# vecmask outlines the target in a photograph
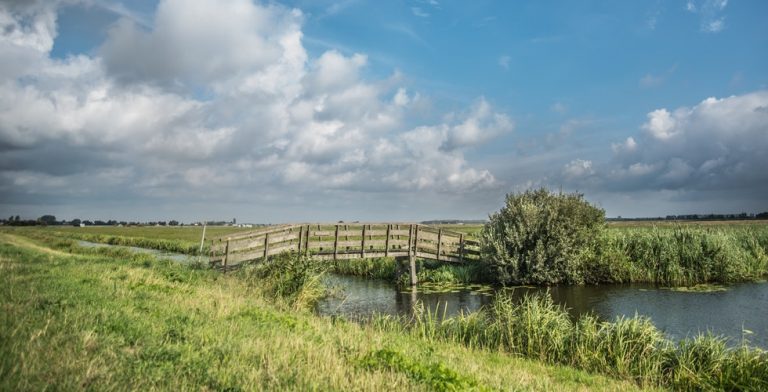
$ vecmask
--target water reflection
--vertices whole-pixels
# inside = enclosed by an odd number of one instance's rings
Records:
[[[390,282],[363,278],[331,275],[327,278],[330,285],[343,288],[344,294],[323,300],[318,307],[318,312],[325,315],[340,315],[352,319],[364,319],[375,313],[394,315],[409,315],[413,305],[417,300],[422,302],[427,310],[438,311],[438,316],[453,316],[461,312],[473,311],[492,302],[497,295],[508,295],[518,299],[527,294],[538,293],[548,293],[556,303],[565,306],[572,317],[576,318],[583,314],[591,312],[603,320],[613,320],[618,317],[639,315],[650,317],[654,324],[670,338],[678,339],[709,331],[729,337],[731,345],[737,345],[745,336],[751,345],[768,349],[768,283],[746,283],[729,286],[727,291],[709,292],[678,292],[648,284],[632,284],[589,286],[557,286],[548,288],[528,287],[519,287],[496,291],[491,295],[475,288],[441,290],[399,290]]]

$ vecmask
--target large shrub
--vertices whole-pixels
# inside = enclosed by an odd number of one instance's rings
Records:
[[[490,216],[490,220],[484,227],[481,233],[482,257],[495,272],[500,283],[507,284],[532,283],[538,284],[579,283],[584,281],[582,262],[586,254],[591,254],[593,245],[604,226],[604,211],[590,204],[579,193],[554,193],[542,188],[517,194],[508,194],[503,208]]]

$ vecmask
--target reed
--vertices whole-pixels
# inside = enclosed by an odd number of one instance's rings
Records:
[[[600,322],[593,316],[584,316],[574,322],[564,309],[554,304],[549,296],[525,296],[520,303],[501,297],[492,305],[478,311],[449,318],[438,317],[440,309],[424,309],[423,304],[416,304],[412,317],[400,327],[388,320],[374,322],[381,328],[394,328],[433,342],[447,342],[519,355],[549,363],[566,365],[631,381],[642,386],[665,387],[684,390],[766,390],[768,386],[768,353],[745,345],[735,348],[727,348],[725,339],[705,334],[676,344],[669,340],[646,318],[636,316],[631,318],[620,317],[611,322]]]

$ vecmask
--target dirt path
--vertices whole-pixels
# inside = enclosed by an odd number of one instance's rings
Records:
[[[16,235],[5,233],[0,233],[0,242],[23,248],[30,249],[39,252],[51,255],[60,256],[74,257],[78,256],[70,253],[64,252],[39,245],[35,243],[24,237]]]

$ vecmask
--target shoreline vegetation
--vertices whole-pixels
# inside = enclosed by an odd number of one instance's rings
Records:
[[[0,235],[0,361],[0,390],[80,389],[103,390],[380,390],[393,389],[450,391],[455,390],[564,390],[629,391],[642,389],[631,382],[488,350],[424,339],[414,334],[384,330],[375,326],[348,322],[339,318],[317,317],[299,304],[312,299],[303,292],[315,282],[312,266],[300,260],[288,266],[255,271],[251,268],[225,275],[206,269],[198,269],[117,248],[80,248],[74,240],[50,236],[26,237],[17,232],[1,230]]]
[[[2,301],[2,389],[37,389],[52,384],[62,389],[178,388],[205,389],[370,389],[398,387],[433,390],[560,389],[625,390],[640,388],[759,390],[768,389],[768,352],[745,346],[727,348],[722,338],[704,335],[672,344],[647,318],[638,317],[602,322],[589,315],[574,321],[547,297],[529,296],[518,304],[503,298],[478,311],[442,320],[436,312],[417,304],[412,318],[377,316],[366,324],[354,324],[338,318],[317,317],[307,310],[324,294],[320,283],[323,270],[308,259],[285,253],[266,264],[250,266],[225,276],[206,269],[196,269],[118,248],[81,249],[73,240],[47,234],[22,236],[4,230],[0,235],[0,262],[3,270],[0,297]]]

